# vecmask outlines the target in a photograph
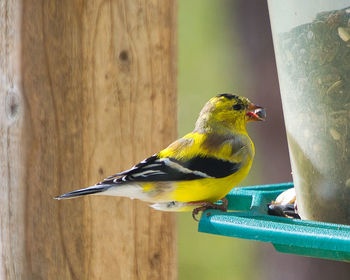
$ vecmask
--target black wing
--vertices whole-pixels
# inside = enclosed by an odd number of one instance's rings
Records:
[[[121,182],[134,181],[141,182],[164,181],[179,181],[200,179],[209,178],[222,178],[231,175],[240,169],[240,163],[232,162],[218,159],[211,157],[205,157],[199,156],[192,158],[189,160],[180,160],[173,158],[160,158],[156,155],[154,155],[142,161],[130,169],[107,178],[99,184],[113,184]]]

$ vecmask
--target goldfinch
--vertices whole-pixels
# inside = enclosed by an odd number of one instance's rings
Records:
[[[220,209],[226,212],[227,204],[224,198],[229,191],[247,176],[253,161],[255,150],[254,145],[246,131],[246,123],[250,121],[260,121],[265,119],[265,110],[261,107],[253,104],[247,98],[225,93],[211,98],[202,109],[192,132],[177,140],[158,153],[142,161],[130,169],[116,174],[91,187],[77,190],[56,197],[56,199],[64,199],[87,195],[105,195],[126,197],[142,200],[151,203],[154,209],[168,211],[192,211],[193,218],[200,211],[211,208]],[[214,204],[219,200],[223,200],[223,204]]]

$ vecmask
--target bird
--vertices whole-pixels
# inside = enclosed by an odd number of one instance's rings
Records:
[[[269,215],[286,217],[288,218],[301,219],[301,218],[298,212],[298,211],[295,188],[294,187],[286,190],[280,194],[279,194],[275,200],[268,204],[268,213]]]
[[[154,209],[164,211],[192,211],[193,218],[197,220],[196,215],[208,209],[218,209],[226,212],[228,204],[225,198],[228,192],[246,177],[252,165],[255,152],[255,147],[247,132],[246,127],[247,122],[265,120],[266,113],[264,108],[250,102],[248,98],[229,93],[222,93],[211,98],[202,109],[195,124],[194,130],[172,143],[164,149],[140,162],[128,170],[117,173],[90,187],[76,190],[54,197],[59,200],[89,195],[101,195],[125,197],[142,200],[150,204]]]

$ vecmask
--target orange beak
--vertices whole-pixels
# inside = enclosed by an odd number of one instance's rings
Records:
[[[266,117],[266,114],[265,109],[252,103],[248,106],[248,109],[246,113],[247,118],[248,116],[248,121],[264,121]]]

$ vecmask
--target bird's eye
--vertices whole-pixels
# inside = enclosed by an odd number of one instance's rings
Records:
[[[232,107],[233,109],[238,111],[243,109],[243,105],[241,104],[236,104]]]

